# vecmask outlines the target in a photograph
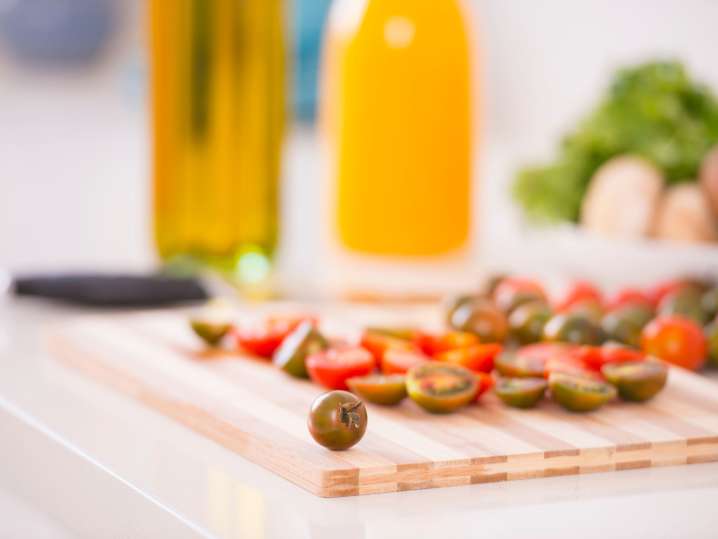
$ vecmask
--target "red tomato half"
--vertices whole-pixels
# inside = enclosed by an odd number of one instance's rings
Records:
[[[599,289],[589,282],[583,281],[579,281],[572,284],[564,294],[555,304],[554,309],[559,313],[569,311],[573,306],[587,302],[594,302],[599,305],[603,305],[603,296]]]
[[[314,316],[273,316],[266,319],[262,324],[255,326],[239,327],[233,332],[239,347],[252,354],[264,358],[271,358],[278,347],[282,344],[283,340],[303,322],[309,320],[316,324],[317,320]]]
[[[426,333],[419,335],[415,341],[419,348],[428,356],[435,357],[445,352],[474,345],[479,344],[480,340],[477,336],[472,333],[457,331],[450,331],[439,335],[434,335]]]
[[[666,317],[659,317],[648,323],[643,330],[641,340],[642,348],[647,354],[655,356],[668,362],[692,370],[699,370],[706,361],[707,351],[707,342],[701,327],[692,320],[679,316],[668,316]]]
[[[306,359],[306,365],[310,378],[316,383],[330,389],[347,389],[346,380],[353,377],[359,377],[368,375],[374,370],[375,361],[371,353],[364,348],[357,346],[348,346],[350,347],[334,348],[313,354]]]
[[[478,389],[476,399],[478,401],[482,395],[494,387],[495,383],[495,380],[492,375],[482,372],[478,372],[474,374],[476,374],[478,382]]]
[[[625,288],[620,291],[609,300],[606,304],[606,311],[610,312],[627,305],[633,305],[637,304],[642,305],[646,305],[650,308],[653,308],[653,303],[650,297],[644,292],[636,288]]]
[[[405,374],[411,368],[419,364],[432,359],[418,351],[399,349],[392,348],[387,350],[384,354],[381,361],[381,367],[382,373],[386,375],[397,374]]]
[[[502,345],[495,343],[478,344],[467,347],[447,351],[440,354],[436,357],[437,360],[451,363],[463,366],[475,372],[489,373],[493,370],[495,357],[502,352]]]

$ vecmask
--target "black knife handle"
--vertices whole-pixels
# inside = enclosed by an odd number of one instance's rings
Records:
[[[193,278],[182,278],[163,275],[89,274],[65,274],[63,275],[42,275],[22,276],[14,279],[13,290],[16,295],[42,297],[81,305],[103,307],[154,307],[208,299],[208,294],[199,281]]]

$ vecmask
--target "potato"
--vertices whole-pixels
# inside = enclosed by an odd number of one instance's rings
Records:
[[[663,178],[661,172],[647,160],[635,156],[626,155],[613,158],[602,165],[593,176],[582,204],[581,215],[581,223],[587,229],[608,237],[623,238],[636,238],[648,235],[652,227],[659,198],[663,189]]]
[[[677,185],[668,189],[660,202],[656,223],[655,234],[658,238],[684,242],[698,242],[713,241],[717,239],[716,223],[707,198],[697,182]]]
[[[718,216],[718,144],[704,157],[702,164],[700,174],[700,179],[701,185],[707,197],[713,212],[715,216]]]

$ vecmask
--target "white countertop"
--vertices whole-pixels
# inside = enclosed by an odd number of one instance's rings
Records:
[[[176,537],[356,539],[443,537],[514,537],[522,535],[561,537],[601,537],[715,537],[718,521],[715,501],[718,497],[718,463],[511,482],[337,499],[320,499],[172,421],[59,365],[42,350],[41,331],[47,324],[79,311],[28,300],[4,299],[0,308],[0,501],[0,537]]]

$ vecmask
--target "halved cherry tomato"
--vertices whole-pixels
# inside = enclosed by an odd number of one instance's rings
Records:
[[[494,360],[497,355],[501,353],[503,346],[496,343],[490,343],[486,344],[478,344],[467,347],[446,351],[436,356],[437,360],[460,365],[469,369],[475,372],[481,372],[488,373],[492,371],[494,366]]]
[[[493,299],[497,307],[506,313],[508,313],[522,303],[533,300],[546,300],[546,292],[542,285],[537,281],[531,279],[520,277],[508,277],[501,280],[494,290],[493,295]]]
[[[646,358],[645,354],[639,350],[634,349],[617,343],[607,343],[601,346],[581,346],[576,351],[576,357],[582,361],[587,367],[596,371],[601,371],[603,366],[609,364],[616,364],[620,363],[641,361]]]
[[[692,320],[679,316],[669,316],[667,317],[659,317],[647,324],[643,330],[641,340],[642,348],[646,353],[687,369],[694,370],[700,369],[705,364],[707,353],[707,345],[705,336],[701,327]]]
[[[600,290],[588,281],[577,281],[571,285],[555,304],[554,308],[556,312],[565,312],[577,305],[589,302],[595,303],[599,306],[603,304],[603,296]]]
[[[236,328],[233,332],[239,347],[257,356],[268,359],[272,357],[277,348],[281,345],[285,338],[297,328],[304,321],[310,321],[315,325],[318,323],[316,317],[308,316],[275,316],[269,317],[262,323],[258,325],[242,327]]]
[[[414,341],[425,355],[435,357],[445,352],[474,345],[479,344],[480,340],[475,334],[459,331],[449,331],[439,335],[424,333],[418,336]]]
[[[347,389],[346,379],[365,376],[371,373],[375,367],[375,360],[371,353],[364,348],[356,346],[334,348],[310,355],[306,360],[306,365],[310,378],[316,383],[330,389]]]
[[[490,374],[483,372],[476,372],[475,374],[477,378],[478,384],[478,390],[477,392],[476,401],[480,400],[481,396],[487,392],[494,387],[495,383],[494,377]]]
[[[386,351],[390,349],[395,349],[415,352],[418,351],[418,346],[411,341],[384,333],[376,330],[368,329],[362,335],[360,342],[361,346],[370,351],[377,363],[381,364]]]
[[[412,350],[393,348],[385,350],[380,364],[382,373],[386,375],[397,374],[405,374],[411,368],[432,359],[416,350]]]
[[[621,307],[628,305],[646,305],[651,308],[654,306],[652,301],[648,294],[636,288],[626,288],[621,290],[607,301],[606,306],[606,311],[610,312]]]

